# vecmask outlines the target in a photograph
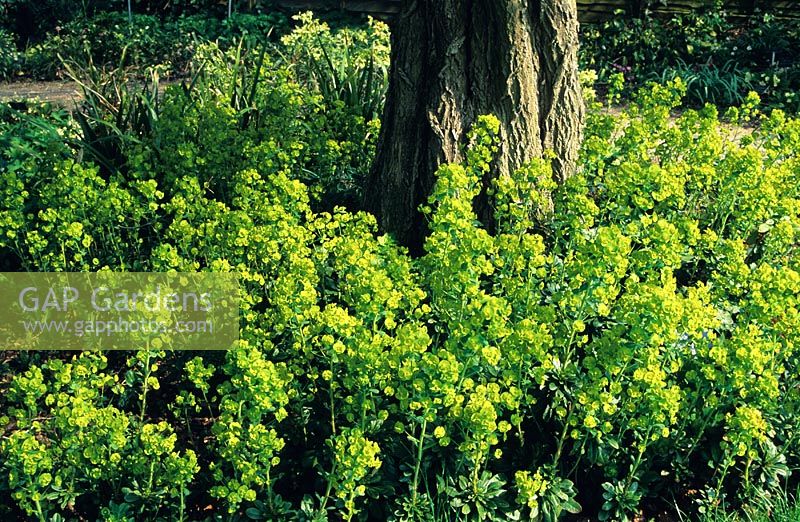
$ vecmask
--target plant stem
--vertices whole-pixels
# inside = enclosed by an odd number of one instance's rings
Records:
[[[146,409],[146,402],[148,390],[148,381],[150,374],[150,361],[151,355],[150,348],[148,342],[147,351],[147,357],[145,365],[143,384],[142,402],[141,406],[140,421],[144,420]]]
[[[329,397],[331,420],[330,419],[331,424],[332,434],[335,435],[336,433],[335,410],[335,398],[333,386],[334,386],[334,372],[333,374],[334,366],[333,359],[331,359],[330,364],[331,380],[329,384]]]
[[[43,513],[40,501],[38,499],[34,501],[35,503],[36,511],[39,518],[40,522],[46,522],[46,519]]]
[[[556,466],[560,458],[563,448],[564,443],[570,426],[569,420],[570,420],[572,413],[572,405],[570,405],[569,409],[565,418],[564,428],[558,442],[557,449],[553,461],[553,467]]]
[[[425,436],[427,427],[427,419],[423,417],[423,420],[418,446],[413,479],[412,492],[412,505],[416,506],[419,473],[421,466],[422,457],[423,453]]]

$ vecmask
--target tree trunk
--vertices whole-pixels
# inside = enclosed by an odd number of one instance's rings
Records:
[[[502,176],[548,150],[555,151],[554,174],[560,182],[569,175],[574,167],[580,141],[584,110],[577,74],[578,21],[575,0],[406,0],[392,27],[392,57],[388,96],[384,114],[378,152],[365,189],[365,207],[374,213],[385,230],[394,233],[400,242],[418,252],[427,230],[418,209],[432,189],[435,170],[442,163],[461,161],[466,134],[479,114],[494,114],[501,122],[501,145],[495,171]]]

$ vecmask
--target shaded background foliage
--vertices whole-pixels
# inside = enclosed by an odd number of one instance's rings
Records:
[[[740,104],[751,89],[757,91],[766,104],[795,112],[799,107],[800,71],[796,50],[800,45],[800,14],[773,3],[737,3],[713,1],[692,3],[670,2],[624,2],[605,4],[600,7],[584,6],[580,56],[582,68],[597,70],[601,84],[608,84],[612,74],[623,73],[630,91],[650,80],[666,81],[679,76],[688,82],[687,101],[698,107],[707,102],[723,105]],[[235,1],[234,17],[226,21],[227,3],[206,1],[188,2],[134,2],[134,24],[128,25],[123,2],[88,1],[83,2],[7,0],[0,7],[0,27],[6,30],[6,37],[0,36],[0,77],[12,78],[20,74],[43,79],[64,77],[60,57],[85,62],[90,55],[94,62],[118,65],[123,45],[129,45],[129,65],[152,65],[163,62],[174,74],[183,74],[197,42],[214,41],[231,42],[242,34],[263,41],[275,41],[294,25],[288,12],[272,1]],[[325,19],[335,27],[363,23],[363,18],[351,11],[326,10]]]

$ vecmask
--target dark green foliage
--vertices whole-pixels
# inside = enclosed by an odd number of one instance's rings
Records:
[[[98,68],[91,62],[86,66],[75,63],[63,62],[69,77],[79,85],[82,93],[82,100],[73,114],[81,129],[80,144],[86,159],[102,167],[107,176],[124,168],[124,152],[150,138],[158,122],[160,111],[160,93],[159,70],[152,68],[147,70],[145,81],[140,85],[132,85],[124,67],[126,54],[123,49],[121,65],[109,72]]]
[[[611,75],[622,72],[631,86],[638,86],[651,79],[665,80],[678,75],[688,81],[688,101],[699,107],[706,102],[727,106],[739,103],[750,90],[756,90],[767,105],[794,111],[800,109],[800,101],[796,93],[800,87],[800,58],[796,51],[800,46],[800,21],[778,20],[769,14],[762,14],[743,21],[727,19],[725,12],[719,8],[665,18],[646,13],[640,18],[628,17],[621,14],[600,24],[582,26],[581,61],[583,67],[597,70],[601,82],[608,81]]]
[[[18,69],[20,59],[15,42],[10,34],[0,28],[0,80],[5,80],[11,78]]]
[[[145,15],[134,16],[132,25],[128,21],[127,15],[121,12],[100,14],[90,19],[80,19],[65,25],[62,30],[42,42],[27,49],[25,53],[25,72],[38,79],[50,79],[63,76],[62,59],[83,64],[107,65],[116,66],[120,64],[125,50],[127,66],[137,67],[165,63],[179,70],[191,56],[191,50],[185,50],[185,43],[170,37],[157,17]],[[193,36],[186,35],[190,42]]]
[[[685,82],[687,90],[686,101],[693,106],[702,106],[707,103],[723,107],[731,106],[743,102],[747,93],[756,89],[755,81],[752,73],[742,70],[735,61],[730,60],[720,67],[710,64],[690,65],[680,60],[677,65],[666,69],[660,74],[653,74],[652,79],[661,83],[665,83],[676,78],[680,78]]]
[[[58,27],[77,18],[92,13],[94,5],[105,4],[109,7],[113,2],[120,8],[122,3],[114,0],[0,0],[0,28],[5,28],[15,32],[21,46],[39,41]]]
[[[243,38],[254,44],[276,41],[289,27],[285,16],[278,14],[264,15],[236,14],[229,19],[221,20],[203,15],[183,16],[171,21],[163,21],[156,16],[136,14],[133,18],[133,23],[129,23],[127,15],[121,12],[100,13],[89,19],[81,18],[67,24],[57,33],[51,34],[42,42],[34,45],[25,50],[22,72],[37,79],[51,79],[64,76],[63,60],[87,66],[118,66],[125,55],[125,66],[141,70],[148,66],[164,65],[171,74],[184,74],[198,46],[205,42],[218,40],[223,48],[233,46]]]

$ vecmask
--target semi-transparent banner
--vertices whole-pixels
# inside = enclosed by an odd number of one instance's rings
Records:
[[[151,349],[178,350],[226,350],[239,338],[239,289],[236,275],[228,273],[0,273],[0,350],[128,350]]]

